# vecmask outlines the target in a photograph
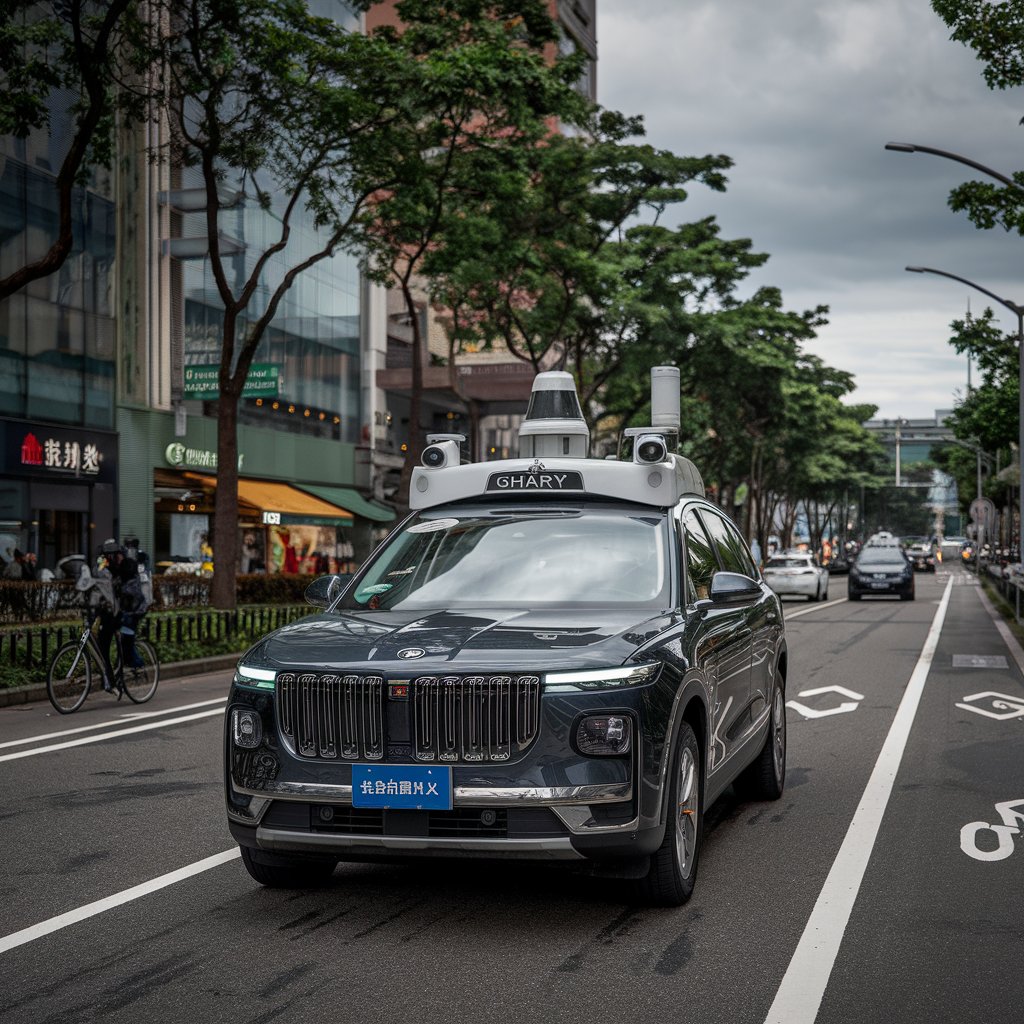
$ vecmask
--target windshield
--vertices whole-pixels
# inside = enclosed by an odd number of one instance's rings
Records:
[[[902,567],[906,562],[901,552],[895,548],[865,548],[856,562],[858,566],[893,565]]]
[[[458,510],[436,508],[419,514],[378,553],[356,585],[350,588],[338,607],[416,610],[490,606],[534,608],[573,605],[669,607],[670,577],[666,553],[667,518],[656,509]]]

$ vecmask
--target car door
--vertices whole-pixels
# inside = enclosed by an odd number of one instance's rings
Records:
[[[749,706],[751,641],[745,605],[730,604],[711,605],[702,612],[701,626],[695,646],[696,665],[703,673],[710,692],[709,711],[712,718],[708,771],[712,772],[728,760],[743,730],[741,726]],[[687,582],[691,601],[708,599],[712,575],[724,567],[696,509],[693,505],[683,510],[680,520],[686,550]]]
[[[767,709],[774,672],[774,658],[782,628],[782,622],[777,601],[766,587],[762,585],[760,597],[752,598],[747,607],[747,622],[751,635],[750,704],[750,716],[752,725]],[[761,578],[746,544],[735,525],[715,511],[705,509],[702,513],[712,534],[723,560],[731,571],[738,571],[761,583]]]

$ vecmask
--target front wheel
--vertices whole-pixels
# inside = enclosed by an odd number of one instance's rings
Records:
[[[47,692],[50,702],[60,714],[69,714],[78,709],[86,699],[91,685],[91,665],[87,650],[78,643],[73,641],[64,644],[59,648],[50,664],[47,681]]]
[[[155,651],[149,642],[136,640],[134,647],[137,654],[142,663],[139,667],[125,665],[123,672],[123,684],[125,692],[131,701],[137,704],[146,702],[155,694],[159,680],[159,663]]]
[[[323,884],[329,879],[337,864],[337,860],[314,857],[291,856],[269,853],[240,845],[241,858],[246,869],[253,879],[266,887],[292,889],[308,888]]]
[[[703,830],[703,816],[700,767],[701,753],[695,734],[688,723],[682,722],[673,755],[665,838],[660,847],[651,857],[648,875],[640,883],[641,894],[646,902],[660,906],[680,906],[688,901],[694,891]]]

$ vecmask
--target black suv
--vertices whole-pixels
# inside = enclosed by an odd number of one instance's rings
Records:
[[[590,862],[604,872],[637,879],[648,901],[677,906],[694,890],[705,808],[733,783],[755,799],[777,799],[783,791],[786,753],[785,690],[787,655],[780,601],[763,583],[740,533],[707,501],[693,465],[648,441],[629,464],[559,457],[458,466],[447,451],[428,453],[411,481],[416,507],[347,587],[331,576],[313,582],[308,596],[325,611],[267,635],[241,658],[228,700],[225,773],[228,820],[250,875],[267,886],[303,886],[329,876],[338,860],[430,856],[523,857]]]

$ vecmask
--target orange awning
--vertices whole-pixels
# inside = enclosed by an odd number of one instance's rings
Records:
[[[275,522],[284,525],[331,525],[345,526],[353,524],[354,518],[350,512],[313,495],[282,482],[261,480],[240,477],[238,481],[239,502],[251,506],[263,514],[264,523]],[[218,478],[194,473],[186,473],[185,477],[199,481],[205,487],[215,490]]]

